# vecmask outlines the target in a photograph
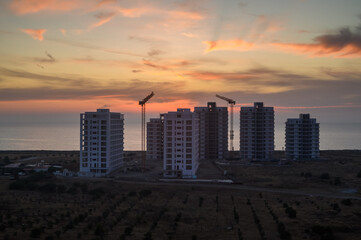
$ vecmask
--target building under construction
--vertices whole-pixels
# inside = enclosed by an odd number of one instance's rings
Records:
[[[263,160],[272,160],[272,156],[274,151],[274,111],[273,107],[265,107],[263,102],[255,102],[253,107],[241,107],[240,116],[240,155],[241,159],[256,161]]]
[[[160,118],[151,118],[147,124],[147,144],[146,159],[147,161],[158,160],[162,160],[163,158],[163,124],[164,122],[163,115],[161,115]]]
[[[228,112],[227,107],[217,107],[215,102],[209,102],[206,107],[195,107],[194,112],[198,115],[200,124],[199,129],[199,142],[200,150],[199,148],[200,156],[200,160],[220,160],[225,158],[228,150]]]

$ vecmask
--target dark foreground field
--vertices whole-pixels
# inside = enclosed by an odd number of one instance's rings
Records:
[[[0,180],[0,239],[29,239],[33,238],[50,239],[240,239],[360,239],[361,229],[361,201],[353,199],[340,199],[292,195],[232,189],[227,185],[199,185],[156,183],[133,183],[107,179],[95,180],[74,178],[70,179],[49,177],[40,175],[18,183],[4,178]]]

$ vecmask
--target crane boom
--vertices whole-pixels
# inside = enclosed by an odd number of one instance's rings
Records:
[[[223,96],[217,95],[215,96],[226,101],[230,104],[234,104],[237,103],[233,100],[225,97]]]
[[[145,114],[146,111],[145,106],[146,102],[147,102],[154,96],[154,92],[152,92],[147,96],[143,99],[144,100],[139,101],[139,105],[141,105],[141,142],[142,160],[142,166],[143,172],[145,169],[145,164],[146,156],[145,152],[146,148],[145,146],[146,136],[145,137],[146,128],[145,123],[146,125]]]
[[[230,147],[231,151],[234,151],[233,141],[234,139],[233,120],[233,108],[236,102],[232,99],[227,98],[223,96],[217,95],[215,96],[217,97],[228,102],[229,106],[230,104],[231,111],[230,116],[231,114],[230,121]]]
[[[154,92],[151,92],[148,96],[143,99],[144,100],[139,101],[139,105],[143,105],[147,102],[154,96]]]

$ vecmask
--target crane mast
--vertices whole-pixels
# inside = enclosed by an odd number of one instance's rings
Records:
[[[234,147],[233,142],[234,138],[233,121],[233,109],[236,102],[233,100],[225,97],[223,96],[217,95],[215,96],[223,100],[227,101],[230,106],[230,147],[231,151],[234,151]]]
[[[144,100],[139,101],[139,105],[141,105],[141,142],[142,160],[142,169],[145,170],[145,165],[146,155],[145,153],[146,147],[145,145],[146,141],[145,137],[146,138],[145,134],[146,128],[146,120],[145,116],[146,108],[145,106],[148,101],[154,96],[154,92],[152,92],[147,96],[143,99]]]

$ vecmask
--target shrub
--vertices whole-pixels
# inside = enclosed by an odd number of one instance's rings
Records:
[[[42,228],[33,228],[31,231],[30,237],[33,238],[39,238],[43,231]]]
[[[152,194],[152,191],[148,189],[143,189],[145,190],[141,190],[139,193],[139,196],[142,198],[146,197]]]
[[[128,236],[129,235],[132,233],[133,227],[131,226],[127,226],[129,227],[126,227],[124,231],[124,235]]]
[[[39,189],[41,192],[48,193],[54,193],[56,191],[57,185],[54,183],[47,183],[45,184],[40,186]]]
[[[320,177],[322,179],[330,179],[330,175],[327,173],[322,173]]]
[[[199,207],[202,207],[204,199],[203,197],[199,197]]]
[[[153,239],[152,236],[151,232],[146,232],[144,235],[144,240],[152,240]]]
[[[57,192],[59,193],[63,193],[67,190],[66,189],[65,185],[57,185]]]
[[[104,236],[105,232],[102,224],[98,224],[95,229],[94,232],[95,235],[98,236]]]
[[[315,225],[306,231],[314,235],[318,235],[320,240],[331,240],[335,239],[334,235],[333,234],[332,228],[327,226],[328,227],[317,225]]]
[[[335,177],[334,181],[334,185],[340,185],[341,184],[341,180],[340,177]]]
[[[296,214],[297,214],[296,210],[291,207],[287,207],[285,211],[289,218],[296,218]]]
[[[135,196],[138,194],[134,191],[130,191],[128,194],[129,197]]]
[[[233,210],[234,214],[234,218],[237,224],[238,222],[239,224],[239,216],[237,212],[235,206]]]
[[[351,199],[344,199],[340,202],[343,204],[347,206],[353,205],[352,204]]]

